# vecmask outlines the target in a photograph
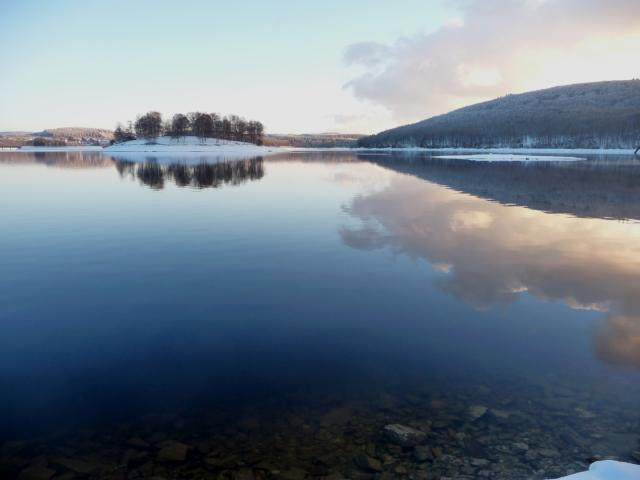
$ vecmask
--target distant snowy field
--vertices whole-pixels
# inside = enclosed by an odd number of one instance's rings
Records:
[[[192,136],[183,137],[178,139],[166,136],[151,140],[139,139],[117,144],[104,148],[105,153],[115,153],[119,152],[134,153],[160,153],[164,154],[209,153],[226,157],[235,155],[244,156],[258,156],[279,153],[285,151],[279,148],[254,145],[249,143],[225,140],[212,138],[202,139]]]
[[[554,161],[552,162],[581,161],[586,158],[576,157],[545,155],[529,155],[523,154],[519,155],[509,154],[496,154],[490,153],[488,154],[458,155],[446,155],[436,156],[433,158],[460,160],[466,160],[484,162],[545,162]]]

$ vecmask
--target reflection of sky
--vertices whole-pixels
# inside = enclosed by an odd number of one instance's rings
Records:
[[[545,213],[520,207],[509,207],[455,192],[408,176],[396,176],[386,190],[355,198],[348,208],[351,213],[362,220],[361,227],[341,229],[345,243],[361,249],[388,247],[395,252],[428,260],[437,270],[447,272],[436,282],[445,290],[466,303],[482,309],[514,301],[524,292],[546,301],[560,301],[571,308],[607,312],[604,330],[597,342],[597,352],[603,359],[640,365],[638,354],[640,325],[640,225],[599,219],[582,219]]]
[[[218,398],[286,394],[301,389],[341,389],[413,382],[416,377],[481,378],[489,383],[493,377],[528,378],[554,371],[560,360],[564,374],[596,380],[598,372],[613,368],[592,355],[594,331],[603,312],[634,318],[635,227],[597,220],[581,220],[502,206],[457,193],[363,162],[336,156],[313,162],[312,155],[264,160],[264,178],[238,186],[199,190],[180,188],[169,182],[161,192],[141,186],[136,179],[122,178],[114,166],[98,169],[57,169],[48,164],[0,164],[0,385],[7,394],[0,399],[0,420],[41,422],[43,416],[100,415],[158,404],[189,402],[210,394]],[[608,333],[598,335],[597,351],[602,359],[629,362],[613,355],[630,350],[623,332],[636,323],[615,318]]]

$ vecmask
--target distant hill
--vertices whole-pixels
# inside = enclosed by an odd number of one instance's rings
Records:
[[[69,127],[65,128],[57,128],[49,129],[38,132],[26,132],[22,131],[10,132],[0,132],[0,147],[17,147],[29,145],[52,146],[98,145],[108,144],[113,137],[113,133],[111,130],[79,127]]]
[[[321,134],[271,134],[265,135],[264,144],[271,146],[285,146],[307,148],[326,148],[345,147],[347,148],[356,147],[359,139],[365,135],[352,134],[330,133],[323,133]]]
[[[436,148],[449,147],[472,148],[507,147],[572,148],[634,148],[640,144],[640,80],[588,83],[562,86],[520,94],[513,94],[493,100],[469,106],[413,124],[399,127],[360,139],[358,143],[363,147],[427,147]]]
[[[63,128],[57,128],[49,129],[34,134],[34,135],[49,136],[55,138],[66,138],[71,140],[86,139],[95,139],[110,140],[113,138],[113,134],[112,130],[80,127],[67,127]]]

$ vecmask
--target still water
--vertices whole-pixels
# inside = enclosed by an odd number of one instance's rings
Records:
[[[583,470],[598,457],[640,462],[640,162],[630,157],[591,157],[580,163],[480,163],[432,158],[429,154],[310,153],[221,162],[211,159],[115,158],[99,153],[0,153],[0,478],[106,478],[337,479],[546,478]],[[396,423],[422,431],[419,441],[408,444],[392,438],[383,428]]]

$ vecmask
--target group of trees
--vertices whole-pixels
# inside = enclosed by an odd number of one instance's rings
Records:
[[[138,138],[152,139],[162,135],[168,135],[177,139],[190,135],[203,139],[210,138],[247,142],[262,145],[264,137],[264,127],[261,122],[252,120],[248,121],[236,115],[231,115],[222,117],[215,113],[192,112],[187,114],[176,113],[170,120],[164,120],[159,112],[151,111],[138,117],[134,123],[130,122],[126,128],[119,124],[114,132],[114,143],[119,143]]]

